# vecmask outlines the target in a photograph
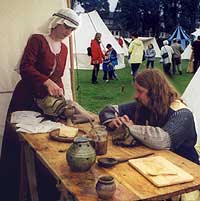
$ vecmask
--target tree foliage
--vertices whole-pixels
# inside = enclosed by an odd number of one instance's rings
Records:
[[[181,25],[188,32],[193,31],[196,25],[196,20],[198,16],[200,0],[151,0],[119,0],[115,11],[115,15],[116,23],[120,24],[123,30],[130,31],[128,32],[136,31],[140,33],[140,35],[146,35],[150,33],[153,35],[157,35],[161,31],[171,33],[172,29],[173,31],[177,25]]]
[[[181,25],[188,33],[194,31],[195,27],[198,26],[197,21],[200,17],[200,10],[199,8],[200,0],[139,0],[119,0],[114,14],[114,23],[120,27],[124,31],[132,32],[137,31],[141,35],[146,36],[151,35],[158,36],[160,32],[170,33],[174,30],[177,25]],[[109,5],[108,0],[79,0],[84,9],[88,12],[93,10],[97,10],[103,19],[108,17],[109,13]]]
[[[104,17],[109,15],[109,5],[108,0],[79,0],[79,3],[80,1],[82,7],[84,8],[86,12],[91,12],[89,11],[97,10],[101,17]]]

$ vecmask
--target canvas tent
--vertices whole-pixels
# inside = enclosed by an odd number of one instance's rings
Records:
[[[140,40],[142,40],[144,47],[145,51],[147,49],[149,44],[153,44],[154,48],[156,52],[156,57],[159,58],[160,58],[160,49],[156,40],[155,37],[139,37]],[[130,43],[132,39],[130,38],[126,38],[125,41],[128,41],[126,42]]]
[[[181,26],[177,26],[175,30],[172,34],[168,39],[169,43],[171,44],[174,38],[178,39],[179,41],[180,39],[180,42],[184,50],[186,48],[190,41],[190,38],[185,32]]]
[[[195,119],[195,123],[197,134],[197,142],[199,146],[200,144],[200,108],[199,110],[200,96],[198,95],[199,93],[199,84],[200,72],[200,68],[199,68],[186,88],[182,96],[182,97],[184,101],[187,105],[192,111],[194,115]]]
[[[189,60],[191,56],[192,51],[191,44],[189,44],[184,51],[181,56],[183,60],[184,59],[188,59]],[[192,33],[191,32],[192,39],[193,41],[197,39],[197,36],[200,36],[200,28],[199,28],[197,29],[196,30],[196,31]]]
[[[128,48],[126,43],[123,38],[124,37],[119,36],[121,37],[118,36],[115,36],[116,39],[119,44],[119,39],[122,40],[122,47],[124,55],[124,56],[128,56]]]
[[[5,122],[6,115],[9,103],[15,86],[20,77],[15,70],[27,41],[28,37],[33,33],[38,32],[39,27],[43,24],[47,22],[48,18],[55,12],[56,12],[61,8],[67,8],[66,0],[20,0],[16,1],[12,1],[12,5],[9,1],[1,1],[0,4],[1,26],[5,28],[0,30],[0,43],[1,47],[0,51],[1,67],[0,92],[0,131],[0,151],[1,149],[1,144],[4,130]],[[66,93],[67,97],[65,98],[72,98],[71,84],[70,77],[70,70],[71,69],[67,68],[64,75],[63,79]],[[68,62],[67,67],[70,66]]]
[[[196,40],[198,35],[199,37],[200,35],[200,28],[197,28],[195,32],[191,33],[192,37],[192,40]]]
[[[191,56],[192,50],[191,44],[189,44],[185,49],[183,53],[181,54],[181,58],[184,59],[185,59],[189,60]]]
[[[106,46],[109,42],[117,52],[118,56],[118,62],[119,64],[115,67],[117,68],[121,68],[125,67],[124,60],[124,56],[122,48],[120,46],[101,18],[97,12],[98,11],[91,11],[93,12],[85,13],[81,13],[80,16],[81,20],[81,24],[79,28],[75,31],[74,44],[74,52],[76,67],[79,69],[92,69],[92,67],[90,63],[91,58],[87,55],[87,49],[90,45],[91,40],[94,39],[95,33],[99,31],[102,35],[101,42],[101,46],[103,51],[106,51]]]

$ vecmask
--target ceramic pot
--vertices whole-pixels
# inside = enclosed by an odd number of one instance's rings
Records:
[[[106,200],[112,198],[112,197],[116,190],[116,185],[114,181],[114,178],[112,176],[106,175],[105,176],[101,176],[98,180],[98,182],[96,184],[96,191],[99,197],[100,198],[104,200]]]
[[[72,171],[78,171],[83,172],[89,170],[96,160],[96,154],[94,149],[91,145],[88,139],[84,137],[77,137],[75,138],[74,139],[73,144],[70,146],[66,154],[66,158],[69,165]]]

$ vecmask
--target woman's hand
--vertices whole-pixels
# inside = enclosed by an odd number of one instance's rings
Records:
[[[51,96],[55,96],[58,97],[63,95],[63,89],[58,86],[55,82],[50,79],[49,79],[45,81],[44,84],[47,88],[48,91]]]

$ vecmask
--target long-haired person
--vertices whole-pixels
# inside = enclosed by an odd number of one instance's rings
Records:
[[[153,69],[148,69],[136,75],[134,84],[135,92],[135,101],[125,104],[108,106],[101,111],[99,115],[101,123],[114,130],[124,124],[129,128],[130,134],[132,136],[145,145],[154,149],[167,149],[198,164],[199,162],[198,155],[194,147],[197,140],[197,134],[195,128],[194,120],[192,112],[189,110],[179,96],[177,92],[169,83],[163,74],[159,70]]]

